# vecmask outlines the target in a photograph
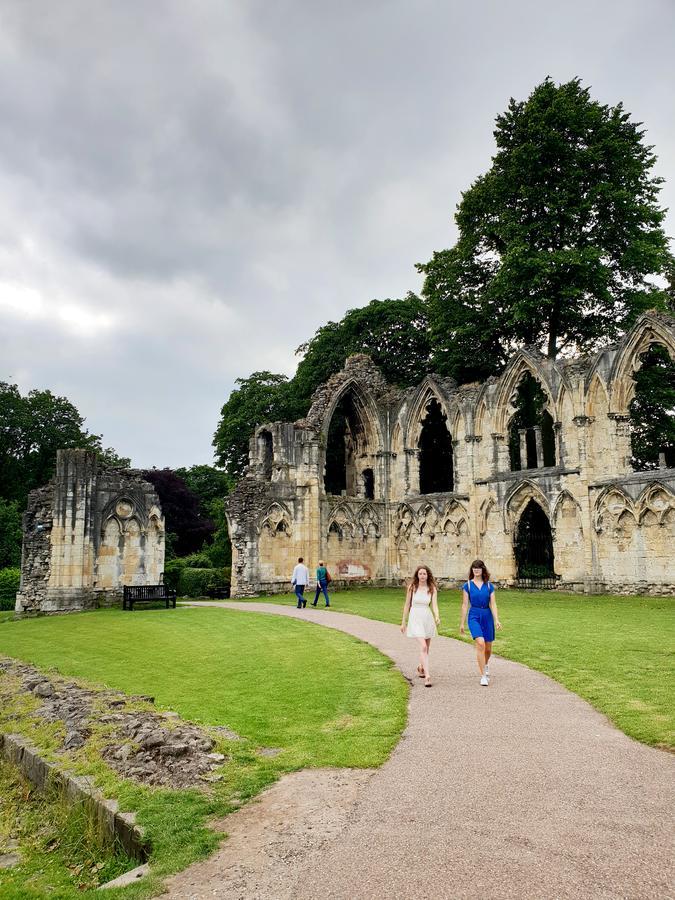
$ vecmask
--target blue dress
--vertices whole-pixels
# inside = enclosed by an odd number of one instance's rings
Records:
[[[468,626],[473,639],[481,637],[487,642],[493,642],[495,635],[494,620],[489,604],[490,598],[494,591],[494,586],[490,583],[483,583],[479,589],[472,581],[464,583],[463,588],[468,593],[470,605],[468,616]]]

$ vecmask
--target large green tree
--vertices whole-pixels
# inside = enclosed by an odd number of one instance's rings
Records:
[[[100,436],[90,433],[84,426],[84,418],[67,398],[58,396],[47,390],[32,390],[23,396],[16,385],[0,382],[0,498],[18,502],[22,508],[30,490],[47,482],[54,472],[57,449],[79,448],[97,451],[104,462],[114,465],[129,465],[129,460],[118,456],[113,449],[103,449]]]
[[[256,425],[277,420],[295,419],[293,404],[289,396],[289,384],[287,376],[266,371],[255,372],[248,378],[236,379],[236,384],[240,386],[233,391],[221,409],[221,416],[213,441],[217,463],[233,479],[239,478],[248,463],[248,452],[249,440]]]
[[[299,347],[296,353],[302,357],[291,385],[292,394],[304,413],[308,407],[312,393],[333,374],[341,370],[348,356],[357,353],[368,353],[390,383],[408,386],[418,383],[430,370],[431,346],[426,307],[421,299],[411,293],[402,299],[373,300],[366,307],[349,310],[339,322],[330,322],[319,328],[313,337]]]
[[[674,264],[662,226],[665,213],[658,203],[661,180],[651,174],[656,158],[639,124],[632,121],[620,103],[615,108],[595,101],[577,79],[558,86],[546,78],[523,103],[512,99],[505,113],[496,119],[496,149],[491,168],[463,194],[455,217],[460,234],[454,248],[435,253],[429,262],[417,267],[426,276],[422,295],[428,300],[436,369],[467,381],[498,371],[516,345],[537,344],[552,358],[565,349],[587,350],[620,334],[646,308],[667,306],[667,294],[653,283],[653,277],[671,275]]]
[[[430,371],[431,347],[425,303],[412,293],[405,298],[370,302],[366,307],[349,310],[339,322],[330,322],[319,328],[313,337],[297,349],[296,353],[302,357],[293,379],[266,371],[253,373],[249,378],[236,380],[238,385],[222,408],[220,420],[214,438],[217,462],[232,479],[240,476],[248,462],[249,441],[255,425],[277,420],[294,420],[306,414],[316,388],[342,369],[347,357],[356,353],[368,353],[389,382],[405,386],[415,384]]]

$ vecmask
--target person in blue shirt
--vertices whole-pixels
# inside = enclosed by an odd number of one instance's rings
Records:
[[[330,577],[323,560],[320,560],[316,572],[316,591],[314,601],[312,605],[316,608],[320,594],[322,591],[325,598],[325,606],[329,608],[330,602],[327,587]]]
[[[462,586],[462,609],[459,633],[464,634],[468,610],[468,624],[471,635],[475,642],[478,666],[481,676],[480,685],[489,686],[489,661],[496,630],[501,629],[496,603],[494,586],[489,581],[489,573],[485,564],[481,559],[472,561],[467,580]]]

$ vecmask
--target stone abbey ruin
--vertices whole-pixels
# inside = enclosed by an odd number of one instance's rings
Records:
[[[414,389],[401,390],[387,383],[368,356],[349,357],[344,369],[316,391],[310,411],[303,420],[260,425],[250,441],[250,465],[227,502],[233,551],[232,594],[242,596],[288,590],[290,574],[299,555],[312,567],[322,558],[338,580],[398,584],[420,563],[428,564],[443,584],[459,585],[475,555],[485,559],[496,582],[503,585],[548,585],[582,592],[675,593],[675,472],[662,457],[658,470],[632,471],[629,409],[635,388],[633,376],[651,345],[662,345],[675,360],[675,319],[654,311],[643,315],[622,341],[587,357],[551,360],[527,348],[514,354],[503,373],[480,384],[457,385],[453,380],[429,375]],[[536,418],[523,417],[519,399],[526,394],[540,400]]]
[[[158,584],[164,569],[165,525],[158,497],[152,485],[145,481],[139,472],[104,467],[98,463],[96,453],[83,450],[62,450],[58,452],[55,476],[46,486],[31,493],[23,523],[24,528],[20,591],[17,595],[16,611],[26,613],[67,611],[121,601],[123,585]]]
[[[250,443],[250,465],[227,502],[233,551],[232,592],[235,597],[288,590],[290,574],[299,555],[312,566],[322,558],[338,581],[398,584],[420,563],[428,564],[444,585],[459,585],[473,556],[484,557],[496,582],[503,585],[556,586],[578,592],[675,593],[675,467],[632,472],[629,408],[634,392],[634,374],[651,345],[662,345],[675,360],[675,319],[662,313],[646,313],[622,341],[589,357],[551,360],[527,348],[514,354],[502,375],[480,384],[457,385],[452,379],[428,376],[416,388],[403,390],[387,383],[367,355],[350,356],[344,368],[316,391],[307,417],[294,423],[272,423],[257,427]],[[25,515],[21,583],[15,610],[26,613],[66,611],[120,601],[124,585],[159,584],[164,569],[165,523],[157,493],[138,471],[102,467],[92,451],[59,450],[55,476],[47,485],[31,493]],[[527,420],[518,404],[524,392],[540,404],[536,416]]]

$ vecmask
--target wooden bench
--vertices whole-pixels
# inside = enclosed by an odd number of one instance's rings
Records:
[[[158,585],[124,586],[123,591],[123,610],[128,610],[133,611],[134,603],[164,601],[167,609],[171,603],[174,609],[176,606],[176,591],[163,584]]]

